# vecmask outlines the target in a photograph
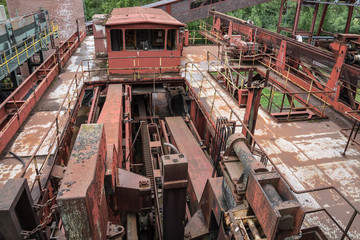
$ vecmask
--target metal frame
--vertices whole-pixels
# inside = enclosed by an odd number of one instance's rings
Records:
[[[85,37],[85,33],[82,33],[80,42],[76,33],[74,33],[68,40],[60,45],[57,51],[47,58],[45,62],[40,65],[10,96],[0,105],[0,122],[1,126],[0,135],[0,152],[2,152],[20,127],[45,91],[50,85],[55,78],[77,48],[80,43]]]

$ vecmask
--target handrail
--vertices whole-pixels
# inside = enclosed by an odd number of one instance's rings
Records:
[[[8,59],[6,56],[12,55],[10,54],[6,55],[6,51],[10,51],[10,49],[7,50],[3,52],[1,52],[1,55],[3,55],[5,60],[6,61],[2,63],[1,62],[0,67],[2,67],[6,64],[7,65],[8,73],[11,73],[9,72],[9,68],[8,66],[9,62],[16,58],[19,58],[19,54],[20,55],[25,52],[27,52],[26,53],[28,57],[28,50],[32,48],[34,48],[35,53],[36,52],[35,45],[39,43],[40,41],[41,45],[45,38],[46,40],[46,45],[47,43],[47,38],[51,35],[58,33],[58,25],[56,25],[52,27],[52,31],[47,34],[46,33],[46,27],[44,30],[45,34],[43,37],[41,31],[39,34],[39,40],[35,41],[35,39],[33,35],[31,38],[28,38],[23,41],[19,43],[14,46],[16,54],[12,56],[12,57]],[[25,44],[25,48],[21,51],[19,52],[18,50],[18,46],[23,44],[24,42]],[[26,42],[32,39],[32,43],[31,45],[27,45]]]
[[[214,95],[210,114],[208,113],[208,119],[213,125],[214,123],[212,117],[214,112],[221,113],[216,107],[214,103],[215,103],[216,96],[219,96],[225,104],[231,110],[229,118],[230,122],[233,116],[241,125],[249,135],[253,141],[250,147],[252,153],[261,157],[261,161],[266,167],[268,162],[270,162],[272,166],[282,177],[292,191],[297,194],[310,193],[327,190],[333,190],[337,192],[354,211],[354,212],[345,230],[340,225],[325,208],[310,210],[308,210],[304,213],[309,214],[316,212],[324,211],[329,217],[343,233],[342,238],[343,239],[348,236],[348,232],[357,214],[360,214],[358,210],[354,206],[338,189],[333,186],[318,188],[307,190],[298,190],[294,188],[281,172],[279,168],[274,163],[272,159],[267,155],[265,151],[257,141],[255,137],[243,122],[240,117],[232,108],[228,102],[214,85],[198,66],[186,57],[178,57],[186,60],[185,69],[185,79],[187,76],[188,68],[193,69],[189,73],[190,78],[189,83],[196,81],[196,83],[199,88],[197,102],[202,94],[207,94],[202,89],[203,81],[207,81],[214,91]],[[84,62],[89,61],[100,61],[105,59],[97,59],[93,60],[87,59],[82,60],[77,69],[74,77],[71,82],[67,92],[58,111],[55,119],[50,126],[51,129],[53,125],[57,123],[60,111],[67,98],[69,104],[82,92],[81,88],[84,84],[87,77],[84,70]],[[57,132],[51,144],[50,148],[52,149],[62,133]],[[194,69],[202,75],[201,83],[195,78],[193,70]],[[34,164],[35,164],[37,171],[37,179],[41,172],[42,168],[49,157],[47,157],[40,169],[37,168],[36,159]],[[39,149],[43,141],[43,139],[33,154],[34,158]],[[70,95],[70,91],[73,87],[73,84],[76,84],[72,97]],[[113,69],[106,67],[103,69],[108,72]],[[48,135],[50,130],[43,136],[44,141]],[[70,114],[70,108],[68,108],[68,121]],[[152,68],[155,69],[161,69],[165,67]],[[125,59],[127,58],[111,58],[114,59]],[[89,67],[88,71],[90,75],[91,70]],[[33,159],[32,157],[28,164],[30,164]],[[24,176],[27,170],[21,175]],[[134,71],[134,75],[136,75],[137,71]],[[62,128],[57,127],[57,131]],[[128,57],[127,59],[130,59],[134,57]],[[52,153],[50,150],[48,156]],[[144,59],[148,57],[140,57]],[[181,70],[183,67],[179,67]],[[33,183],[34,186],[36,180]],[[212,96],[207,95],[208,97]]]

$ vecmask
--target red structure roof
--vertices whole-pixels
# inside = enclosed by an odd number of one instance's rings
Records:
[[[106,23],[107,26],[114,25],[123,25],[130,24],[147,23],[160,24],[180,26],[184,26],[186,25],[177,20],[167,13],[160,9],[149,8],[137,7],[130,7],[128,8],[117,8],[112,10],[111,14]]]

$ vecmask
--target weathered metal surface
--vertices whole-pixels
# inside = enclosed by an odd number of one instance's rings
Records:
[[[195,139],[193,135],[181,117],[166,117],[165,120],[167,124],[173,140],[179,151],[187,156],[188,164],[188,169],[189,179],[188,190],[190,197],[190,210],[193,215],[197,208],[199,203],[208,178],[212,178],[212,166],[199,145]]]
[[[304,211],[294,195],[276,172],[269,173],[264,173],[250,174],[246,194],[247,199],[262,227],[268,239],[282,239],[291,236],[298,235],[304,218]],[[273,192],[268,191],[264,191],[268,188],[267,184],[274,188]]]
[[[273,120],[262,110],[259,111],[258,128],[255,132],[255,135],[266,151],[285,177],[291,183],[292,187],[298,191],[328,186],[333,186],[339,189],[356,207],[360,207],[359,188],[358,182],[360,178],[359,169],[360,147],[354,144],[350,146],[347,152],[347,156],[343,156],[342,153],[347,139],[339,132],[340,127],[331,121],[313,122],[302,122],[278,124]],[[307,209],[315,209],[324,207],[330,211],[343,226],[347,224],[352,213],[348,205],[343,201],[339,199],[339,195],[332,191],[327,190],[315,193],[297,195],[300,202]],[[329,239],[338,239],[340,236],[340,230],[333,225],[328,223],[329,219],[323,214],[310,214],[305,219],[304,226],[310,226],[317,225],[324,229],[328,229],[324,233]],[[349,234],[355,239],[359,237],[359,231],[355,228],[350,230]],[[360,224],[359,220],[355,219],[354,226]]]
[[[126,233],[127,239],[132,240],[136,240],[138,239],[138,235],[137,230],[138,230],[137,225],[137,220],[136,216],[138,216],[134,213],[127,213],[127,222]]]
[[[104,186],[106,148],[105,132],[103,124],[84,124],[81,127],[73,148],[64,178],[58,192],[57,201],[59,205],[61,214],[61,219],[63,223],[66,235],[68,239],[104,239],[107,231],[107,217],[108,219]]]
[[[55,53],[40,65],[38,69],[31,74],[0,106],[1,131],[0,134],[0,152],[2,152],[20,127],[21,125],[26,119],[36,104],[58,74],[59,70],[55,60]],[[65,42],[61,44],[59,48],[62,50],[61,65],[63,67],[75,51],[79,44],[76,33]],[[20,102],[22,103],[21,107],[9,109],[7,107],[9,102]],[[81,35],[81,40],[85,39],[85,34]],[[36,83],[36,89],[34,86]],[[44,74],[44,69],[46,69]]]
[[[118,168],[117,171],[117,175],[115,193],[119,209],[120,209],[126,212],[134,213],[147,212],[151,210],[152,202],[151,197],[151,193],[150,182],[149,178]]]
[[[223,212],[227,210],[227,206],[223,198],[222,186],[223,180],[222,176],[217,178],[209,178],[204,190],[200,203],[200,208],[202,211],[207,228],[213,227],[215,223],[220,229],[221,220],[223,216]],[[211,218],[214,217],[216,222],[211,222],[215,221]]]
[[[201,210],[199,208],[193,215],[188,223],[185,228],[185,235],[184,239],[201,239],[206,238],[204,239],[210,238],[210,233],[206,225],[206,223],[204,219],[204,217]]]
[[[125,89],[124,93],[125,97],[124,96],[125,103],[124,110],[124,114],[125,130],[125,154],[124,158],[126,162],[125,163],[125,169],[129,171],[130,171],[130,163],[132,163],[133,159],[131,156],[132,153],[130,147],[131,149],[132,141],[132,131],[131,133],[132,126],[131,122],[132,118],[131,110],[132,94],[132,86],[128,85],[125,85]]]
[[[123,106],[122,102],[123,98],[123,86],[120,84],[110,84],[108,88],[106,100],[99,117],[97,123],[103,123],[105,128],[107,149],[106,162],[106,173],[105,180],[107,188],[106,189],[107,193],[110,193],[115,188],[116,170],[117,167],[121,167],[122,163],[122,122]],[[118,153],[114,156],[114,152]]]
[[[9,239],[20,240],[24,237],[20,234],[22,230],[29,231],[33,230],[40,222],[33,209],[33,203],[27,181],[24,178],[14,179],[8,181],[5,185],[0,191],[0,239]],[[44,236],[35,234],[39,237],[43,237]]]
[[[185,218],[186,198],[187,193],[186,191],[188,183],[188,165],[187,160],[185,155],[180,153],[181,154],[176,154],[166,155],[162,156],[162,165],[163,187],[163,239],[173,239],[184,240],[184,222]]]
[[[95,14],[92,18],[94,27],[93,31],[95,46],[95,55],[98,57],[102,57],[107,56],[106,34],[105,29],[105,20],[107,15],[105,14]]]
[[[149,8],[135,7],[128,8],[119,8],[113,9],[109,17],[106,22],[106,26],[115,25],[126,25],[130,24],[149,23],[164,25],[184,26],[186,25],[177,20],[162,10],[158,9]]]
[[[231,24],[233,31],[248,37],[254,40],[254,32],[256,32],[256,42],[267,48],[274,48],[279,50],[276,68],[283,77],[290,80],[294,84],[307,91],[312,91],[314,97],[321,99],[332,106],[338,111],[344,113],[357,109],[358,105],[355,100],[358,88],[357,85],[360,70],[359,65],[354,62],[352,63],[348,56],[352,56],[351,49],[348,45],[345,37],[339,37],[340,41],[335,41],[330,44],[329,51],[318,47],[300,42],[296,40],[247,23],[243,20],[232,17],[219,12],[210,11],[210,15],[214,17],[214,21],[220,21],[225,26]],[[302,67],[305,63],[316,68],[323,65],[331,71],[330,75],[321,73],[321,77],[316,77],[304,69],[304,71],[299,68],[301,63]],[[359,36],[350,36],[357,45]],[[289,61],[287,57],[290,57],[296,60]],[[288,69],[282,68],[286,63]],[[360,119],[360,115],[356,114],[357,119]],[[316,84],[312,84],[314,78]],[[299,98],[300,94],[295,94]],[[300,7],[296,10],[300,11]],[[356,50],[354,54],[358,54]],[[289,65],[291,65],[291,71]]]
[[[182,47],[181,34],[179,29],[185,25],[162,10],[158,9],[135,7],[130,8],[114,9],[106,23],[106,29],[107,47],[109,62],[110,73],[121,74],[144,73],[175,72],[179,72],[180,59]],[[159,30],[161,31],[155,34],[161,34],[160,38],[163,45],[162,49],[156,49],[148,51],[147,48],[139,46],[139,36],[134,35],[135,41],[134,48],[128,48],[128,38],[124,39],[127,29],[146,29]],[[121,41],[122,45],[119,50],[113,50],[111,40],[111,30],[115,30],[122,29]],[[176,30],[176,37],[173,43],[177,46],[173,49],[168,49],[168,41],[170,38],[166,37],[169,29]],[[151,40],[150,44],[157,44]]]
[[[26,164],[29,164],[30,156],[34,154],[38,168],[43,164],[43,168],[40,174],[41,187],[46,187],[50,172],[54,162],[55,151],[58,140],[54,138],[56,134],[56,124],[50,129],[51,124],[57,112],[60,108],[58,123],[60,135],[69,137],[72,127],[68,128],[70,115],[67,114],[74,112],[77,105],[75,100],[66,98],[65,104],[61,105],[64,99],[68,90],[71,96],[76,96],[76,91],[80,92],[81,84],[76,88],[74,83],[69,91],[70,84],[74,76],[76,62],[84,57],[88,58],[93,49],[93,42],[92,38],[87,38],[84,42],[83,46],[79,48],[69,62],[64,68],[64,72],[59,75],[56,81],[54,81],[46,91],[32,111],[31,114],[5,150],[11,150],[18,153]],[[20,161],[9,155],[4,153],[0,158],[0,188],[4,185],[7,180],[19,177],[21,177],[24,169]],[[36,175],[35,163],[33,159],[24,176],[26,177],[30,186],[34,183]],[[70,139],[64,141],[66,146],[60,149],[60,155],[56,155],[59,161],[67,163],[69,151]],[[41,192],[37,182],[32,191],[32,195],[35,202],[38,200]],[[48,135],[41,146],[37,145],[48,130]],[[55,142],[55,147],[51,149],[51,142]],[[70,51],[75,51],[74,46]],[[44,163],[48,154],[48,160]],[[66,133],[63,132],[67,126]],[[80,93],[80,99],[82,98]]]
[[[257,126],[255,130],[255,138],[273,162],[278,168],[280,173],[291,183],[291,188],[298,191],[314,189],[320,187],[333,186],[340,190],[356,207],[360,207],[359,188],[360,176],[359,172],[360,146],[350,143],[346,156],[342,155],[347,139],[339,130],[341,129],[336,120],[342,118],[338,113],[332,120],[303,122],[283,123],[279,124],[265,111],[260,108],[258,115]],[[306,210],[318,209],[323,207],[329,211],[342,226],[346,226],[352,214],[352,210],[347,203],[339,198],[340,196],[333,191],[326,190],[317,192],[296,195],[299,201]],[[339,239],[341,235],[340,229],[333,224],[327,215],[323,213],[306,214],[303,227],[307,227],[316,225],[323,229],[326,236],[330,239]],[[231,108],[221,99],[216,99],[215,102],[221,113],[214,112],[212,116],[231,116],[232,111],[242,118],[246,111],[240,108],[237,103],[232,104],[233,100],[220,85],[214,79],[213,83],[231,106]],[[214,93],[204,79],[200,101],[204,106],[211,105]],[[200,92],[196,81],[200,84],[203,77],[194,67],[193,72],[196,78],[190,78],[189,74],[186,74],[187,83],[195,89],[196,93]],[[199,56],[195,59],[206,59],[206,53],[197,47],[189,47],[184,49],[184,56],[192,56],[193,51]],[[354,239],[360,238],[359,231],[355,226],[360,225],[358,216],[349,231],[349,235]],[[204,62],[199,62],[198,65],[205,75],[208,65]],[[204,107],[204,114],[210,114],[211,107]],[[209,50],[216,54],[217,47],[211,46]],[[237,127],[236,132],[241,131],[242,127]],[[191,66],[188,66],[187,71],[191,72]],[[229,166],[229,169],[237,170]]]
[[[56,112],[50,111],[38,112],[29,117],[25,125],[21,128],[21,132],[15,136],[11,146],[9,146],[9,150],[21,157],[26,164],[28,164],[30,158],[37,148],[41,140],[45,135],[51,123],[55,118]],[[10,153],[2,156],[0,163],[0,188],[5,184],[8,179],[16,178],[21,176],[23,169],[22,163],[14,158]],[[39,169],[49,151],[49,148],[56,135],[56,130],[54,127],[45,139],[43,143],[35,155],[37,159],[37,166]],[[33,162],[29,167],[25,175],[31,185],[34,182],[36,174],[35,166]],[[63,124],[65,119],[64,112],[61,112],[59,120],[60,126],[59,130],[63,131]],[[55,153],[52,151],[51,155]]]

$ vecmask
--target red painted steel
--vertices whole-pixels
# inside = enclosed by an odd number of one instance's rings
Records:
[[[277,172],[271,172],[267,173],[253,173],[249,175],[248,186],[246,193],[246,197],[265,233],[268,239],[283,239],[287,237],[297,235],[300,231],[301,226],[304,218],[304,211],[294,195],[289,189],[288,187]],[[271,200],[276,197],[271,195],[265,191],[265,185],[269,184],[274,187],[277,194],[281,196],[280,202],[276,203]],[[288,230],[281,229],[281,225],[287,225],[286,221],[290,221],[294,221],[292,229]],[[293,220],[291,220],[289,216],[293,216]]]
[[[92,17],[93,21],[93,31],[95,46],[95,55],[99,57],[107,56],[107,51],[106,36],[105,27],[103,24],[105,20],[107,15],[103,14],[97,14]]]
[[[168,126],[173,141],[177,147],[179,151],[185,155],[188,161],[188,169],[189,179],[188,190],[190,197],[190,210],[193,215],[197,209],[199,203],[208,178],[212,178],[212,167],[209,161],[191,132],[188,127],[185,123],[182,117],[166,117],[165,120]]]
[[[134,72],[134,70],[116,70],[116,68],[126,68],[135,69],[140,67],[143,68],[148,68],[161,67],[161,70],[147,69],[138,70],[142,73],[166,72],[177,71],[179,69],[170,69],[170,68],[179,66],[183,42],[181,39],[179,28],[184,26],[186,26],[162,10],[147,8],[135,7],[130,8],[114,9],[106,23],[106,32],[109,63],[110,72],[118,74],[129,74]],[[136,48],[138,44],[135,36],[135,49],[129,50],[129,47],[126,47],[125,31],[128,29],[143,29],[164,30],[163,43],[164,49],[151,49],[145,50]],[[111,30],[121,30],[122,35],[121,50],[117,51],[113,51],[111,44]],[[176,42],[177,48],[173,50],[167,50],[168,40],[168,30],[172,29],[176,31]],[[112,58],[118,58],[120,57],[134,57],[134,59],[111,59]],[[135,59],[137,57],[148,57],[146,58],[139,58]]]
[[[359,109],[360,105],[351,106],[340,99],[340,94],[342,84],[346,84],[347,80],[343,80],[342,75],[350,79],[357,79],[360,71],[359,65],[350,65],[345,62],[348,52],[349,45],[346,42],[347,34],[339,34],[339,41],[335,41],[329,46],[332,50],[332,52],[307,44],[299,42],[294,39],[274,33],[256,26],[249,24],[242,20],[214,11],[210,11],[210,15],[214,16],[214,28],[219,26],[219,20],[225,25],[231,26],[233,30],[252,39],[253,37],[253,31],[256,31],[256,42],[260,44],[265,48],[275,48],[279,50],[275,64],[279,73],[286,77],[293,83],[308,91],[312,91],[315,96],[322,99],[332,106],[338,111],[344,113],[355,109]],[[293,59],[300,65],[302,61],[311,64],[314,62],[320,63],[332,69],[331,74],[325,86],[318,86],[310,84],[311,76],[304,74],[299,70],[294,72],[295,67],[290,71],[284,64],[293,65],[287,62],[289,58]],[[335,93],[329,96],[323,91],[335,91]],[[351,39],[358,39],[360,35],[353,35]],[[266,55],[263,60],[269,63]],[[263,76],[265,72],[258,69]],[[356,117],[360,120],[360,114]],[[274,80],[270,78],[272,82]]]
[[[184,26],[184,24],[177,20],[167,13],[160,9],[149,8],[135,7],[131,7],[127,8],[117,8],[112,10],[111,14],[106,23],[106,26],[115,25],[127,25],[145,23],[151,23],[160,25],[162,24],[178,26]]]
[[[105,133],[103,124],[83,124],[76,139],[63,180],[58,192],[57,198],[60,208],[62,222],[68,239],[104,239],[106,235],[108,218],[104,186],[106,147]]]
[[[58,74],[59,72],[59,66],[56,59],[56,52],[50,56],[8,97],[0,106],[0,125],[1,129],[0,136],[0,153],[4,150],[6,146],[20,127],[36,104]],[[61,66],[64,66],[71,56],[76,50],[80,43],[78,39],[76,31],[70,38],[59,46],[59,50],[61,57]],[[85,38],[86,34],[82,31],[81,36],[81,41]],[[17,107],[13,108],[10,108],[12,103],[16,103]]]
[[[134,159],[130,158],[127,156],[131,156],[131,149],[130,149],[132,145],[132,133],[131,128],[132,130],[131,117],[131,104],[132,100],[131,89],[131,85],[125,85],[125,106],[124,113],[125,133],[125,159],[127,160],[125,163],[125,169],[129,171],[130,171],[130,161]]]
[[[116,173],[116,169],[122,166],[122,129],[123,99],[123,86],[120,84],[110,84],[108,88],[106,100],[99,117],[97,123],[103,123],[105,128],[107,149],[106,164],[106,183],[111,184],[111,188],[114,189],[115,185]],[[113,155],[115,151],[117,154]]]

